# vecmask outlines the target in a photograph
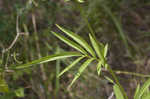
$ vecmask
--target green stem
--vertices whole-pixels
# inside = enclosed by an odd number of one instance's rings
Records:
[[[112,76],[116,83],[119,87],[124,96],[125,99],[129,99],[128,98],[124,89],[119,82],[118,78],[117,77],[114,72],[108,64],[108,68],[107,68],[109,72]]]
[[[60,85],[60,80],[58,76],[60,72],[60,60],[56,60],[56,79],[55,92],[55,97],[58,98]],[[60,53],[60,49],[58,45],[57,47],[56,52],[56,54]]]
[[[114,70],[115,73],[118,74],[123,74],[136,76],[141,77],[147,78],[145,77],[150,77],[150,75],[146,75],[138,73],[133,72],[129,72],[125,71]]]

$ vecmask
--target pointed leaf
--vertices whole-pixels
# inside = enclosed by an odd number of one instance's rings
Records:
[[[101,57],[100,58],[102,62],[102,65],[104,65],[104,67],[106,62],[104,61],[106,60],[104,56],[104,49],[105,47],[102,43],[98,42],[98,45],[100,50],[99,50],[101,54]]]
[[[20,69],[30,67],[33,65],[39,64],[47,62],[56,60],[68,57],[78,56],[82,56],[82,54],[75,52],[62,52],[64,53],[52,55],[40,58],[40,59],[35,60],[28,63],[17,66],[12,66],[9,68],[16,69]]]
[[[118,85],[116,83],[113,87],[114,92],[116,97],[116,99],[125,99]]]
[[[104,48],[104,57],[108,56],[107,55],[108,49],[108,44],[106,44]]]
[[[96,56],[94,51],[93,50],[83,38],[76,34],[68,30],[63,28],[56,24],[57,27],[67,35],[69,36],[74,40],[81,45],[94,57]]]
[[[98,57],[102,59],[103,57],[101,52],[100,51],[99,45],[98,44],[96,40],[96,39],[93,38],[91,34],[89,34],[89,35],[92,45],[96,52],[98,56]]]
[[[82,57],[77,58],[74,62],[65,68],[58,76],[59,77],[64,73],[70,69],[74,66],[81,60],[86,56],[82,56]]]
[[[98,75],[100,75],[102,64],[100,60],[97,65],[97,71]]]
[[[74,48],[84,54],[88,54],[87,53],[84,49],[74,42],[68,39],[61,35],[57,33],[52,31],[53,34],[58,38],[70,46]]]
[[[140,84],[138,84],[134,95],[134,99],[138,99],[137,98],[139,94],[140,88]]]
[[[91,58],[91,59],[86,60],[79,69],[77,73],[69,86],[70,88],[74,82],[78,79],[81,74],[86,68],[94,59],[95,58]]]
[[[98,56],[101,60],[101,64],[106,68],[107,68],[107,65],[105,61],[106,60],[105,57],[104,57],[107,52],[107,46],[106,46],[104,51],[104,47],[102,43],[97,42],[95,38],[91,36],[93,35],[90,34],[89,35],[92,45],[94,48]],[[105,51],[106,51],[106,52],[105,53]]]

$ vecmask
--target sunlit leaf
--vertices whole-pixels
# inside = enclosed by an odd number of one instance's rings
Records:
[[[101,52],[100,53],[100,49],[97,41],[95,41],[97,40],[93,38],[91,34],[89,34],[89,35],[92,45],[96,52],[99,58],[103,59],[103,56]]]
[[[61,40],[70,46],[74,48],[84,54],[88,54],[87,53],[84,49],[74,42],[68,39],[61,35],[57,33],[52,31],[53,34]]]
[[[108,50],[108,44],[106,44],[104,48],[104,57],[106,57]]]
[[[81,66],[78,71],[74,78],[69,86],[69,89],[71,87],[74,82],[78,79],[81,74],[87,67],[94,59],[95,58],[91,58],[91,59],[86,60]]]
[[[56,24],[57,27],[67,35],[69,36],[78,43],[82,46],[94,57],[96,56],[94,51],[93,50],[83,38],[78,35],[74,33],[69,30],[63,28]]]
[[[140,88],[140,84],[138,84],[134,95],[134,99],[136,99],[137,98],[139,94],[138,95]]]
[[[77,56],[81,56],[83,55],[77,52],[62,52],[64,53],[51,55],[49,56],[43,57],[39,59],[29,62],[28,63],[17,66],[12,66],[9,68],[16,69],[20,69],[30,67],[30,66],[43,63],[56,60],[59,59],[70,57]]]
[[[114,92],[116,97],[116,99],[125,99],[118,85],[116,83],[113,87]]]
[[[60,76],[67,71],[77,64],[80,60],[81,60],[86,56],[82,56],[82,57],[77,58],[74,62],[65,68],[58,76],[59,77]]]

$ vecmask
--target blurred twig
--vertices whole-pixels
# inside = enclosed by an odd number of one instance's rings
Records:
[[[132,72],[124,71],[117,70],[113,70],[114,73],[119,75],[120,74],[128,75],[140,77],[144,77],[145,78],[150,77],[150,75],[147,75],[139,73]],[[102,68],[102,71],[107,72],[108,72],[106,69]]]
[[[36,23],[35,14],[32,14],[32,21],[34,30],[36,43],[36,47],[38,55],[38,58],[41,58],[40,49],[40,47],[37,34],[37,30]],[[40,68],[42,73],[42,79],[45,81],[47,78],[45,73],[44,70],[43,64],[40,64]]]
[[[37,32],[38,34],[37,30],[36,21],[35,15],[36,14],[32,13],[32,21],[34,30],[34,34],[36,45],[37,52],[38,58],[41,58],[40,47],[38,35]],[[42,64],[40,64],[40,67],[42,79],[45,83],[46,82],[47,78],[46,74],[44,70],[44,65]],[[42,97],[41,95],[40,98],[41,99],[46,99],[45,95],[43,94],[46,93],[41,90]]]
[[[20,32],[19,27],[19,15],[17,15],[16,24],[16,30],[17,34],[15,38],[8,48],[2,50],[2,53],[4,53],[10,50],[14,45],[17,41],[20,35],[28,35],[28,33]]]

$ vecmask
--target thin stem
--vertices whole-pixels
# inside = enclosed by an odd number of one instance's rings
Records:
[[[58,98],[60,85],[60,80],[58,76],[60,72],[60,60],[56,60],[56,79],[55,92],[55,97]],[[60,49],[58,45],[57,47],[56,52],[56,54],[60,53]]]
[[[150,75],[146,75],[138,73],[133,72],[129,72],[125,71],[114,70],[115,73],[118,74],[123,74],[136,76],[141,77],[150,77]]]
[[[8,52],[15,44],[17,41],[20,35],[28,35],[28,33],[20,32],[19,27],[19,15],[17,15],[16,22],[16,31],[17,33],[15,38],[9,46],[8,48],[4,49],[3,49],[2,53]]]
[[[150,75],[147,75],[139,73],[133,72],[123,71],[117,70],[113,70],[114,73],[118,75],[121,74],[134,76],[148,78],[146,77],[150,77]],[[109,71],[104,68],[102,68],[102,71],[107,72]]]
[[[36,47],[38,55],[38,58],[41,58],[40,48],[39,39],[37,32],[36,20],[35,15],[36,14],[32,13],[32,20],[34,32],[34,37],[36,38],[34,38],[36,43]],[[40,64],[40,67],[42,75],[41,74],[43,81],[45,81],[47,80],[47,77],[45,73],[43,64]]]
[[[109,72],[112,76],[116,83],[119,87],[124,96],[125,99],[129,99],[128,98],[125,91],[119,82],[118,78],[117,77],[114,72],[108,64],[108,68],[107,68]]]

